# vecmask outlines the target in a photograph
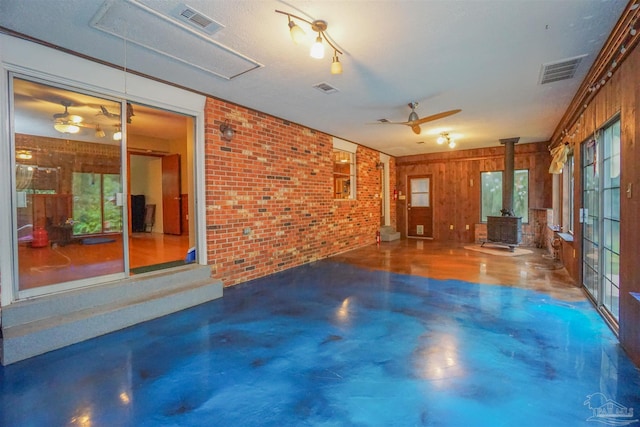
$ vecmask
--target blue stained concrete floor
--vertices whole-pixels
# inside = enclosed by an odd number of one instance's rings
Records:
[[[224,298],[0,369],[0,422],[2,426],[373,426],[590,426],[614,425],[590,420],[594,407],[609,399],[632,410],[640,417],[640,374],[619,347],[614,336],[589,302],[568,302],[520,288],[438,280],[362,269],[346,264],[325,260],[226,289]],[[591,405],[583,404],[595,392]]]

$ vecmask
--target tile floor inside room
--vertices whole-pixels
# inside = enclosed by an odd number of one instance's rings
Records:
[[[380,426],[574,426],[604,425],[603,419],[594,418],[597,408],[609,402],[636,412],[636,416],[616,419],[634,423],[640,416],[640,373],[625,355],[613,334],[586,298],[559,298],[548,292],[517,287],[429,277],[355,265],[335,257],[226,289],[222,299],[2,368],[0,368],[0,425],[5,426]]]

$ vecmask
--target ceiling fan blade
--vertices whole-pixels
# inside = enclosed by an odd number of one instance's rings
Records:
[[[386,119],[379,119],[374,123],[377,124],[400,124],[407,125],[410,123],[408,122],[400,122],[390,121]]]
[[[436,120],[456,114],[462,111],[461,109],[454,109],[456,110],[452,110],[443,112],[429,116],[421,118],[412,122],[409,122],[409,125],[413,126],[414,125],[419,125],[428,122]]]
[[[421,131],[420,126],[416,124],[415,125],[411,125],[411,129],[412,129],[414,133],[419,135]]]

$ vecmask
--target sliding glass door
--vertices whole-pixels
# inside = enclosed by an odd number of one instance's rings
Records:
[[[583,256],[582,260],[583,284],[600,310],[604,313],[606,318],[617,324],[619,313],[620,196],[620,121],[616,120],[599,132],[597,137],[582,144],[582,173],[583,193],[582,198],[583,206],[581,213],[583,244]]]
[[[12,79],[13,97],[13,133],[15,148],[15,183],[16,203],[14,211],[17,241],[18,291],[22,297],[80,286],[91,281],[110,280],[124,276],[123,208],[121,115],[122,103],[72,90],[16,77]]]

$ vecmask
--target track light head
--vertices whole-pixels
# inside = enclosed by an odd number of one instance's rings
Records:
[[[310,21],[299,16],[278,10],[275,10],[276,13],[282,14],[287,16],[289,29],[292,40],[297,44],[301,42],[305,36],[305,32],[294,22],[292,18],[305,23],[309,25],[312,31],[318,34],[310,50],[310,56],[317,59],[324,59],[325,51],[324,42],[330,46],[334,51],[331,67],[331,74],[335,75],[342,74],[342,63],[339,61],[338,54],[343,54],[343,52],[337,48],[327,36],[326,32],[328,25],[326,21],[322,20],[316,20]]]

